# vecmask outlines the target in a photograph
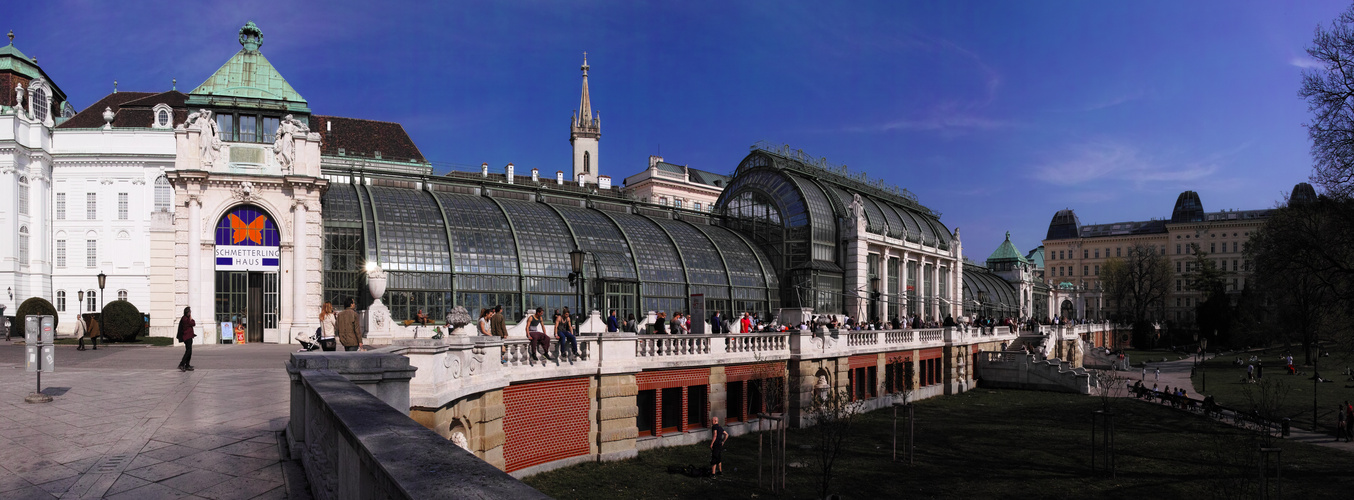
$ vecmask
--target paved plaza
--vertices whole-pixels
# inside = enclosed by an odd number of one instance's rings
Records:
[[[243,499],[288,497],[277,433],[284,428],[289,409],[288,377],[283,367],[295,345],[194,346],[193,373],[176,370],[182,347],[102,346],[99,350],[76,351],[74,346],[57,346],[56,373],[42,375],[43,391],[55,399],[49,404],[26,404],[23,398],[34,390],[34,375],[23,370],[23,345],[0,340],[0,499],[86,498],[145,499],[173,498]]]

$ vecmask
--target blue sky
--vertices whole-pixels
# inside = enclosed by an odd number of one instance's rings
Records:
[[[1311,173],[1306,104],[1296,95],[1314,27],[1332,20],[1350,4],[1340,1],[957,2],[637,2],[533,1],[511,2],[118,2],[60,0],[9,4],[5,15],[18,47],[38,61],[80,110],[108,93],[116,79],[121,90],[164,91],[176,77],[183,92],[196,87],[239,48],[235,32],[249,19],[264,30],[263,52],[318,113],[401,122],[429,159],[448,164],[535,167],[547,172],[569,168],[568,119],[578,105],[581,53],[588,51],[593,106],[604,118],[599,163],[602,173],[622,178],[645,167],[650,153],[703,170],[730,173],[757,140],[787,144],[909,189],[961,231],[967,256],[982,262],[1009,230],[1021,251],[1038,245],[1055,210],[1073,207],[1085,224],[1167,217],[1180,191],[1198,190],[1207,210],[1268,208]]]

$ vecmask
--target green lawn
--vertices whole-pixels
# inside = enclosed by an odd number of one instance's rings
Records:
[[[1251,355],[1258,355],[1264,364],[1263,378],[1280,380],[1288,391],[1280,406],[1280,414],[1292,418],[1296,426],[1310,429],[1313,416],[1313,395],[1312,366],[1302,366],[1304,359],[1299,348],[1293,354],[1300,375],[1287,375],[1284,367],[1277,358],[1287,351],[1282,348],[1273,348],[1266,351],[1221,355],[1209,360],[1202,371],[1196,369],[1192,378],[1196,392],[1214,396],[1220,405],[1236,408],[1250,409],[1246,391],[1254,391],[1255,385],[1246,383],[1246,363]],[[1333,434],[1336,421],[1334,413],[1337,404],[1354,400],[1354,384],[1344,373],[1347,368],[1354,365],[1354,354],[1331,351],[1330,356],[1317,359],[1321,376],[1334,382],[1317,384],[1316,393],[1319,430]],[[1242,359],[1243,365],[1233,364],[1238,356]],[[1206,376],[1206,391],[1203,385]]]
[[[121,342],[113,343],[101,339],[100,345],[111,345],[109,344],[124,345],[155,346],[169,346],[173,344],[174,339],[169,337],[138,337],[134,342]],[[55,344],[62,345],[76,345],[79,343],[77,338],[64,338],[55,340]],[[91,342],[87,340],[86,345],[87,347],[91,346]]]
[[[1258,445],[1250,434],[1194,415],[1131,399],[1117,402],[1118,478],[1092,477],[1089,470],[1090,413],[1100,405],[1097,398],[1055,393],[984,389],[923,401],[917,404],[917,465],[908,466],[891,462],[891,409],[863,415],[841,463],[832,491],[846,498],[1196,498],[1256,496],[1240,490],[1255,473],[1252,467],[1241,467]],[[724,459],[726,473],[717,479],[695,478],[666,472],[669,465],[705,465],[710,457],[706,445],[666,448],[641,453],[636,460],[584,464],[532,476],[525,482],[556,498],[817,498],[817,476],[810,468],[792,467],[789,473],[789,494],[778,496],[756,486],[757,435],[731,438]],[[1296,498],[1340,498],[1354,486],[1350,454],[1326,448],[1281,441],[1285,497]],[[811,442],[811,429],[790,432],[789,463],[808,463],[809,451],[797,445]]]
[[[1167,361],[1175,361],[1186,356],[1183,354],[1168,350],[1151,350],[1129,349],[1124,352],[1128,355],[1132,366],[1140,367],[1144,361],[1151,363],[1161,362],[1164,357]]]

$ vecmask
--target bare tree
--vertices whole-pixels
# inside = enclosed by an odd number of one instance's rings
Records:
[[[1164,307],[1164,302],[1171,279],[1170,263],[1165,255],[1158,253],[1156,246],[1138,243],[1129,248],[1125,258],[1115,257],[1106,262],[1102,270],[1105,295],[1121,321],[1130,321],[1133,325],[1134,341],[1142,346],[1152,328],[1149,321],[1158,317]]]
[[[1319,63],[1320,67],[1304,70],[1299,95],[1307,101],[1313,120],[1305,125],[1312,143],[1311,152],[1316,165],[1312,180],[1333,195],[1342,198],[1354,195],[1354,5],[1325,28],[1317,26],[1312,44],[1306,52]]]
[[[844,450],[852,433],[853,418],[862,413],[864,401],[852,400],[850,392],[843,390],[826,390],[815,395],[809,415],[813,422],[812,433],[815,440],[815,452],[812,457],[820,476],[820,497],[826,499],[834,473],[836,462]]]

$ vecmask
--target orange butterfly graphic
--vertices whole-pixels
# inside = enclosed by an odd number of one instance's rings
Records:
[[[247,239],[257,244],[262,244],[262,233],[265,227],[267,220],[265,216],[261,215],[257,216],[251,223],[246,224],[235,214],[230,214],[229,219],[232,232],[232,243],[238,243]]]

